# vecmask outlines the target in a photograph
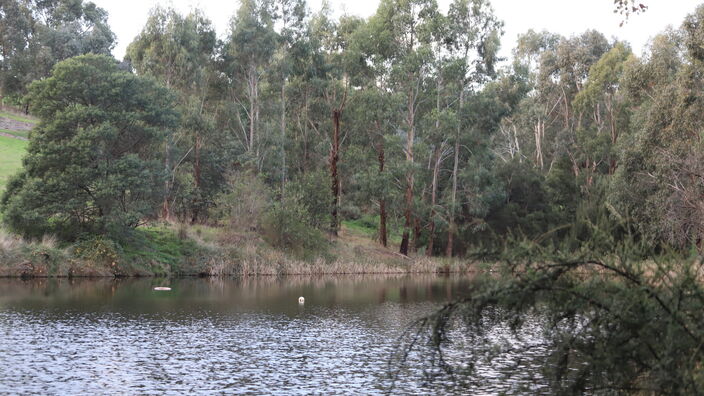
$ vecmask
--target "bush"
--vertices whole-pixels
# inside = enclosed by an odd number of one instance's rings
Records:
[[[299,257],[310,259],[327,253],[328,247],[328,243],[321,231],[313,227],[305,222],[307,211],[305,207],[299,203],[286,200],[285,204],[275,204],[267,213],[264,219],[262,229],[262,234],[266,242],[273,246],[294,254]]]
[[[411,352],[420,352],[429,362],[428,370],[438,380],[444,372],[468,387],[464,392],[471,393],[471,386],[480,382],[477,361],[498,362],[503,354],[520,356],[530,348],[536,353],[530,357],[533,365],[542,367],[542,377],[549,387],[547,391],[552,394],[698,394],[704,392],[703,360],[704,330],[700,315],[704,307],[704,288],[701,281],[702,257],[690,261],[679,255],[641,260],[651,248],[646,243],[629,240],[595,242],[608,245],[611,255],[600,257],[588,242],[580,255],[565,253],[563,249],[546,248],[530,240],[514,241],[511,248],[500,254],[478,257],[490,260],[500,259],[504,262],[494,267],[499,272],[476,278],[468,294],[417,323],[416,331],[410,331],[399,356],[401,365]],[[516,340],[528,332],[539,338],[543,351],[531,344],[499,339],[491,330],[495,324],[508,326]],[[451,350],[456,340],[464,349]],[[507,377],[514,375],[514,370],[504,372]]]
[[[112,271],[115,276],[120,274],[118,265],[120,258],[121,249],[119,245],[113,241],[102,236],[96,236],[79,240],[73,247],[73,252],[75,256],[93,263],[103,264]]]
[[[362,213],[359,207],[351,204],[348,204],[341,207],[340,212],[342,218],[346,220],[357,220],[362,217]]]
[[[303,210],[302,214],[308,225],[321,230],[326,229],[330,226],[331,220],[331,213],[332,195],[330,187],[330,180],[327,173],[322,171],[317,171],[308,173],[299,177],[289,184],[284,198],[287,203],[294,202]]]
[[[222,224],[228,227],[233,231],[240,232],[257,230],[264,214],[270,204],[270,193],[269,189],[262,180],[251,172],[247,171],[232,173],[228,178],[228,191],[220,195],[216,200],[216,206],[212,211],[211,215]]]

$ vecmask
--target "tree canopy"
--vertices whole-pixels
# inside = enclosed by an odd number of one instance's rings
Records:
[[[12,230],[29,237],[40,237],[46,233],[52,233],[71,240],[84,233],[121,233],[142,223],[146,217],[154,213],[154,206],[160,191],[154,188],[164,176],[153,149],[178,122],[172,103],[172,95],[152,80],[136,76],[118,68],[118,63],[110,57],[99,55],[84,55],[60,62],[54,68],[50,77],[32,84],[29,95],[33,113],[42,120],[34,130],[22,172],[12,179],[2,199],[4,219]]]

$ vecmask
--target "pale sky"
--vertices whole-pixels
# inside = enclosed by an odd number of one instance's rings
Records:
[[[492,4],[498,17],[505,22],[505,34],[502,40],[502,56],[508,56],[515,43],[517,36],[531,28],[538,31],[546,30],[568,36],[580,33],[588,29],[595,29],[603,33],[609,38],[613,36],[631,43],[632,47],[637,54],[641,53],[649,38],[665,29],[668,25],[679,26],[686,15],[692,12],[703,0],[640,0],[649,6],[648,11],[641,15],[632,16],[623,27],[619,27],[621,16],[613,13],[613,0],[493,0]],[[227,30],[229,20],[239,6],[239,1],[199,0],[91,0],[109,12],[109,22],[112,29],[116,34],[118,42],[113,52],[116,58],[122,59],[127,46],[141,30],[146,22],[149,10],[157,5],[171,6],[184,13],[194,8],[200,8],[213,22],[220,36],[224,36]],[[376,11],[378,0],[330,0],[331,5],[338,15],[344,13],[368,17]],[[308,4],[313,12],[319,11],[321,0],[309,0]],[[439,0],[441,9],[446,10],[450,0]]]

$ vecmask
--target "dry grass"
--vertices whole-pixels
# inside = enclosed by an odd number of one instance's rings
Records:
[[[325,254],[309,259],[301,259],[269,246],[255,233],[233,233],[221,228],[202,226],[189,226],[175,223],[162,225],[180,238],[189,240],[197,246],[198,253],[188,257],[182,257],[173,263],[155,262],[153,258],[145,261],[142,266],[126,266],[123,275],[144,275],[159,274],[165,275],[252,276],[367,274],[449,273],[466,272],[477,267],[465,261],[430,258],[424,256],[408,257],[397,254],[394,248],[384,248],[365,236],[343,230],[338,237],[329,239],[330,247]],[[60,247],[55,237],[46,236],[40,241],[25,241],[0,229],[0,276],[115,276],[114,269],[104,263],[94,262],[75,256],[72,247]]]
[[[62,276],[112,276],[110,270],[99,265],[75,258],[67,247],[59,248],[57,240],[54,236],[46,235],[41,240],[33,241],[27,241],[0,228],[0,277],[39,277]]]
[[[385,248],[364,236],[343,230],[339,237],[331,239],[331,247],[328,255],[310,260],[299,259],[267,245],[255,235],[230,233],[222,233],[219,240],[220,252],[216,257],[211,257],[207,263],[208,275],[217,276],[229,275],[250,276],[260,275],[267,276],[296,275],[370,274],[388,274],[433,273],[440,272],[447,273],[466,272],[475,267],[467,261],[430,258],[424,256],[408,257],[399,254],[390,248]]]

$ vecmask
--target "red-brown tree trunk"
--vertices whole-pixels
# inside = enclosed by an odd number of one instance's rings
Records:
[[[414,216],[413,219],[413,235],[412,242],[409,247],[410,250],[414,253],[416,253],[419,242],[421,231],[420,220],[418,216]]]
[[[413,202],[414,174],[412,168],[414,161],[414,154],[413,150],[414,146],[415,124],[415,97],[412,93],[408,99],[408,112],[406,121],[408,126],[406,146],[406,161],[409,166],[406,177],[405,207],[404,214],[405,219],[404,230],[400,247],[399,252],[404,255],[408,255],[409,250],[413,251],[415,247],[411,246],[410,235],[411,230],[414,225],[413,218]]]

